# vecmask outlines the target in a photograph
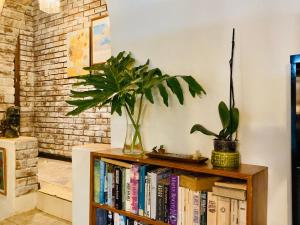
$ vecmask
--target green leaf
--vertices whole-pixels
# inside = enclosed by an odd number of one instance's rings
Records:
[[[163,99],[164,104],[168,107],[168,93],[165,87],[163,86],[165,85],[159,84],[158,85],[159,91],[161,96]]]
[[[193,132],[198,131],[206,135],[218,137],[218,135],[213,132],[210,131],[203,126],[199,124],[195,124],[192,128],[190,132],[191,133],[195,133]]]
[[[233,108],[232,111],[232,118],[231,127],[232,125],[231,130],[232,134],[236,132],[238,128],[239,124],[239,110],[237,108]]]
[[[174,77],[171,77],[166,80],[167,82],[168,87],[170,88],[172,92],[176,95],[181,105],[183,105],[184,101],[184,98],[182,89],[180,84],[178,80]]]
[[[189,90],[192,96],[195,97],[196,94],[199,95],[203,94],[202,93],[206,94],[205,90],[202,87],[192,76],[181,76],[182,79],[188,84],[189,88]]]
[[[222,100],[219,104],[218,108],[219,112],[220,120],[221,118],[222,125],[224,129],[228,128],[230,121],[230,114],[227,106]]]
[[[145,95],[148,100],[153,104],[154,104],[154,102],[151,88],[147,88],[146,90],[145,88]]]

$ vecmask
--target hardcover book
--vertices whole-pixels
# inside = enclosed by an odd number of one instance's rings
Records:
[[[206,225],[207,223],[207,192],[205,191],[201,191],[201,218],[200,225]]]
[[[115,170],[115,208],[121,210],[122,208],[122,173],[121,169],[117,167]]]
[[[239,201],[238,206],[239,204],[239,225],[246,225],[247,223],[247,201]]]
[[[135,214],[138,214],[138,197],[139,179],[139,166],[137,165],[133,165],[131,169],[130,189],[131,199],[131,212]]]
[[[213,193],[216,195],[224,197],[236,199],[241,200],[246,200],[246,198],[247,194],[245,190],[235,189],[222,187],[216,186],[214,186],[213,189]]]
[[[102,161],[100,161],[100,189],[99,200],[100,204],[105,204],[105,177],[106,167],[106,163]]]
[[[131,210],[131,180],[130,182],[131,178],[131,169],[126,169],[125,172],[126,175],[125,180],[126,182],[125,187],[126,199],[125,210],[130,212]]]
[[[238,200],[234,199],[231,199],[231,211],[230,215],[231,219],[231,225],[239,225],[238,216]]]
[[[217,211],[217,225],[230,225],[230,205],[231,203],[229,198],[223,197],[218,196]]]
[[[202,202],[201,194],[198,192],[196,192],[192,191],[193,197],[193,202],[192,200],[193,206],[193,225],[200,225],[200,206],[202,210]],[[201,212],[201,221],[202,219],[202,211]]]

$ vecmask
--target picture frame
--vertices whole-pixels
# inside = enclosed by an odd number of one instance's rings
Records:
[[[91,20],[91,41],[90,39],[91,45],[91,65],[95,65],[99,64],[104,63],[112,56],[111,48],[110,23],[109,16],[105,15],[107,16],[103,16],[97,17]]]
[[[4,148],[0,148],[0,194],[2,195],[6,195],[7,193],[7,178],[6,157],[6,150]]]
[[[90,73],[82,68],[86,67],[90,67],[90,31],[89,27],[84,29],[78,30],[67,34],[67,40],[66,38],[67,44],[67,73],[68,77],[75,77],[79,75],[86,75]]]

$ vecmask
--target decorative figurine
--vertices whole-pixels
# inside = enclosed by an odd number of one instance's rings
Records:
[[[5,137],[8,138],[15,138],[19,137],[20,123],[20,108],[16,106],[11,106],[13,107],[9,107],[4,115],[4,119],[0,122],[0,134]]]

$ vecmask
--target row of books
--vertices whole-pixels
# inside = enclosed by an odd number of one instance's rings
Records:
[[[94,163],[94,202],[101,204],[105,204],[120,210],[125,210],[138,215],[165,222],[174,225],[243,225],[246,217],[246,195],[245,184],[221,182],[222,177],[190,174],[180,171],[176,171],[166,168],[159,168],[149,165],[131,164],[126,162],[103,158],[100,160],[96,159]]]
[[[101,209],[97,208],[99,209],[96,209],[96,225],[144,225],[144,224],[122,215]]]

